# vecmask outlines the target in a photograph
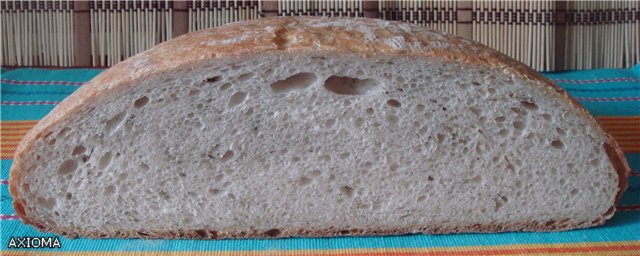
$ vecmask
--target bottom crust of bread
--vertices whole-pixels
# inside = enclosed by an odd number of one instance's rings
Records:
[[[478,224],[470,226],[457,228],[455,227],[436,227],[438,226],[393,229],[340,229],[331,227],[326,229],[308,230],[301,229],[297,230],[280,229],[258,230],[249,228],[244,231],[193,230],[157,231],[147,230],[104,232],[90,232],[62,230],[56,230],[39,223],[30,223],[40,230],[44,232],[52,231],[68,238],[76,238],[80,237],[91,238],[136,238],[159,239],[230,239],[249,238],[268,239],[294,237],[327,237],[350,236],[380,236],[414,234],[439,234],[462,233],[489,233],[523,231],[530,231],[534,232],[539,231],[547,232],[552,231],[561,231],[579,228],[584,228],[601,225],[605,222],[605,217],[591,222],[583,222],[575,224],[565,224],[572,222],[568,219],[556,221],[551,221],[544,223],[521,223],[506,225],[482,225]]]

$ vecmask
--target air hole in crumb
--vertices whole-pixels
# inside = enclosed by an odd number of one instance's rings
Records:
[[[474,114],[479,116],[481,114],[481,110],[475,107],[470,107],[469,110]]]
[[[340,188],[340,192],[342,193],[348,197],[352,197],[353,195],[353,188],[349,186],[343,186],[341,187]]]
[[[495,204],[495,210],[496,212],[500,210],[508,200],[506,197],[502,196],[494,200]]]
[[[142,96],[144,97],[138,98],[138,99],[134,101],[134,107],[138,109],[143,107],[147,105],[149,101],[149,98],[146,96]]]
[[[213,77],[207,78],[204,80],[208,83],[215,83],[221,80],[221,76],[215,76]]]
[[[578,190],[577,189],[573,189],[570,191],[570,195],[573,196],[574,196],[578,194]]]
[[[509,135],[509,131],[506,129],[501,129],[498,133],[501,137],[505,137]]]
[[[309,178],[305,176],[303,176],[299,178],[297,183],[301,186],[305,186],[311,183],[312,180]]]
[[[524,128],[524,123],[521,121],[517,120],[513,122],[513,127],[519,130],[523,130]]]
[[[246,100],[247,96],[247,94],[243,92],[237,92],[231,96],[229,100],[228,105],[230,107],[234,107],[242,103]]]
[[[389,123],[394,124],[398,123],[399,122],[399,118],[396,115],[390,114],[386,116],[386,119]]]
[[[551,142],[551,146],[557,149],[563,149],[564,147],[564,145],[562,141],[560,140],[554,140]]]
[[[58,138],[65,137],[66,137],[67,134],[71,129],[67,127],[66,127],[62,129],[57,135]]]
[[[347,152],[343,152],[345,153],[342,153],[339,155],[340,159],[347,159],[350,155],[351,154]]]
[[[598,159],[592,159],[590,162],[591,165],[594,166],[599,166],[600,162],[600,160]]]
[[[519,180],[518,179],[515,183],[515,187],[519,189],[521,189],[523,186],[522,182]]]
[[[564,129],[560,128],[556,128],[556,133],[557,131],[558,135],[566,135],[566,133]]]
[[[534,103],[526,101],[521,101],[521,105],[526,109],[533,111],[537,110],[538,108],[538,106]]]
[[[420,112],[425,110],[425,105],[421,104],[417,104],[419,105],[416,105],[416,111],[420,111]]]
[[[140,164],[139,167],[139,169],[143,171],[148,171],[150,168],[148,165],[143,163],[144,164]]]
[[[464,183],[467,184],[477,184],[481,183],[482,179],[481,176],[478,175],[476,176],[471,179],[465,181]]]
[[[232,84],[230,83],[226,83],[222,85],[221,85],[219,89],[222,91],[224,91],[230,88]]]
[[[122,173],[118,175],[118,181],[121,182],[125,181],[128,176],[127,173]]]
[[[329,119],[325,121],[324,126],[325,128],[329,128],[333,126],[335,123],[335,119]]]
[[[77,168],[77,162],[74,160],[66,160],[60,165],[57,171],[58,175],[63,176],[65,176],[74,172]]]
[[[417,202],[422,202],[426,200],[426,196],[422,195],[417,198]]]
[[[362,118],[357,118],[356,117],[355,122],[356,127],[361,127],[364,123],[364,119]]]
[[[397,100],[393,99],[391,99],[387,101],[387,105],[389,105],[389,106],[398,108],[401,107],[401,103]]]
[[[229,150],[225,152],[222,157],[223,160],[227,160],[233,157],[234,156],[234,152],[230,150]]]
[[[252,73],[244,73],[246,74],[239,75],[237,78],[238,81],[243,82],[244,82],[252,78],[255,75]]]
[[[342,95],[362,95],[366,94],[371,91],[377,87],[377,81],[370,79],[361,79],[348,77],[336,76],[334,75],[325,80],[324,84],[324,88],[334,93]]]
[[[200,94],[200,90],[196,89],[193,89],[189,91],[188,96],[192,97],[196,96]]]
[[[551,121],[551,116],[549,114],[545,113],[540,115],[542,116],[544,120],[549,121]]]
[[[374,112],[373,108],[367,108],[365,112],[367,113],[365,114],[372,115]]]
[[[109,135],[116,131],[121,127],[125,120],[126,114],[128,113],[124,112],[121,112],[105,122],[105,129]]]
[[[84,146],[80,145],[78,146],[76,146],[73,151],[72,154],[74,156],[84,153],[86,150],[86,148]]]
[[[533,141],[535,137],[535,134],[533,133],[529,133],[526,137],[526,139],[530,140],[528,141]]]
[[[47,209],[53,209],[56,203],[56,199],[55,198],[51,198],[47,199],[40,197],[38,197],[37,200],[38,205],[40,205],[46,208]]]
[[[312,84],[316,82],[317,76],[313,73],[299,73],[289,77],[283,80],[276,81],[275,83],[271,84],[271,88],[272,92],[277,93],[283,93],[295,90],[299,90],[304,89],[308,87]]]
[[[507,119],[503,116],[499,116],[495,118],[495,120],[497,123],[501,123],[505,121]]]
[[[321,171],[318,170],[314,170],[310,172],[311,175],[317,177],[321,175]]]
[[[98,168],[100,169],[104,169],[110,164],[112,157],[112,156],[111,152],[107,152],[107,153],[103,155],[100,159],[98,163]]]
[[[223,190],[211,188],[208,190],[209,194],[214,195],[219,195],[222,191]]]
[[[113,185],[109,185],[104,188],[104,195],[106,196],[110,196],[114,194],[115,192],[115,187]]]
[[[264,234],[269,237],[275,237],[281,234],[281,231],[278,229],[271,229],[267,231]]]

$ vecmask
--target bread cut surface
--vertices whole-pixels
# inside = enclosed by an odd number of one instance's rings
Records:
[[[25,222],[44,230],[70,236],[107,237],[216,238],[355,235],[427,233],[522,231],[551,231],[600,225],[615,213],[615,203],[626,186],[628,167],[617,144],[598,126],[594,119],[561,89],[527,67],[474,42],[407,24],[367,19],[318,18],[268,18],[191,33],[159,45],[105,71],[62,102],[25,137],[17,150],[9,184],[16,211]]]

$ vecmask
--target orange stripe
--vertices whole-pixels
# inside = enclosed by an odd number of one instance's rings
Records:
[[[640,141],[636,140],[615,140],[617,141],[619,145],[631,146],[636,145],[640,145]]]
[[[603,129],[607,131],[640,131],[640,126],[636,127],[612,127],[604,126]]]
[[[18,142],[24,137],[22,136],[18,137],[14,137],[8,138],[3,137],[1,141],[4,143],[7,142]]]
[[[621,142],[639,141],[640,141],[637,137],[635,139],[634,137],[636,136],[623,135],[625,136],[613,136],[616,141]]]
[[[0,122],[0,127],[17,127],[32,126],[39,122],[37,121],[4,121]]]
[[[617,124],[613,125],[601,124],[605,129],[640,129],[640,124]]]
[[[609,132],[609,134],[614,135],[623,135],[621,136],[628,135],[640,135],[640,130],[638,131],[621,131]]]
[[[619,142],[622,141],[640,141],[640,136],[621,135],[615,136],[617,135],[612,135],[615,140]]]
[[[33,125],[29,125],[14,127],[4,127],[0,128],[3,131],[16,131],[27,130],[31,129],[31,127],[35,126],[35,124]]]
[[[623,141],[622,143],[618,143],[618,145],[624,148],[633,148],[640,147],[640,142],[625,142]]]
[[[23,130],[25,131],[13,132],[0,132],[0,135],[3,137],[20,136],[21,136],[27,133],[29,131],[27,130]]]

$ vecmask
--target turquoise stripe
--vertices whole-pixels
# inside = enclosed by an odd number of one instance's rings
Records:
[[[23,106],[3,105],[0,110],[2,117],[2,121],[30,120],[39,120],[43,118],[47,114],[56,106],[52,105],[35,105]]]
[[[576,71],[554,72],[542,73],[551,79],[563,79],[584,80],[603,79],[612,78],[631,77],[631,78],[635,77],[636,79],[640,78],[640,63],[632,68],[626,69],[599,69],[584,71]]]
[[[640,97],[640,83],[636,81],[627,81],[623,82],[603,82],[584,84],[557,82],[558,85],[564,88],[573,96],[579,98],[625,98]],[[545,73],[544,75],[551,79],[589,80],[615,78],[640,79],[640,65],[636,65],[633,69],[605,69],[586,71],[575,71],[552,73]],[[583,106],[593,114],[599,116],[623,116],[640,115],[640,101],[637,100],[633,101],[610,101],[604,102],[580,101]]]
[[[60,70],[50,69],[26,68],[12,70],[2,74],[2,79],[16,80],[21,81],[56,81],[79,82],[86,82],[103,71],[105,69],[64,69]]]
[[[15,212],[12,205],[12,200],[11,196],[9,192],[8,185],[6,185],[2,184],[1,186],[0,184],[0,214],[15,214]],[[0,221],[4,222],[7,220],[0,220]]]
[[[9,98],[13,101],[20,101],[24,102],[33,101],[61,101],[76,90],[79,87],[63,86],[58,85],[56,86],[49,86],[37,88],[32,88],[37,86],[13,85],[3,86],[1,90],[3,97],[3,101],[5,101],[5,98]]]
[[[630,166],[632,170],[636,171],[640,171],[640,153],[627,153],[629,154],[625,154],[625,157]]]
[[[7,180],[9,177],[10,169],[12,164],[12,160],[7,160],[4,159],[0,160],[0,179],[2,179]]]
[[[621,197],[620,205],[636,205],[640,204],[640,176],[632,176],[634,177],[629,177],[629,185],[628,189],[624,192],[622,199]],[[638,212],[640,218],[640,211],[639,213]]]

